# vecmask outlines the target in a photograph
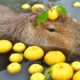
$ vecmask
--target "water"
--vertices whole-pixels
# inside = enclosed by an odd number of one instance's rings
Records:
[[[34,3],[37,2],[43,3],[46,4],[52,4],[50,3],[54,2],[54,4],[61,4],[66,8],[69,13],[70,14],[79,21],[80,21],[80,15],[79,17],[80,13],[80,8],[76,8],[72,7],[72,3],[76,1],[80,1],[80,0],[0,0],[0,4],[6,5],[7,6],[13,10],[20,13],[23,12],[20,8],[21,5],[25,3],[29,3],[30,4],[34,2]],[[10,54],[9,53],[7,54],[1,55],[0,53],[0,71],[1,69],[0,76],[0,80],[29,80],[29,74],[27,72],[27,66],[29,65],[26,65],[30,62],[26,63],[23,63],[22,66],[22,70],[19,74],[13,75],[10,74],[5,70],[7,65],[9,64],[9,59],[8,59]]]
[[[49,1],[47,0],[0,0],[0,4],[1,4],[5,5],[18,12],[21,12],[20,6],[25,3],[30,3],[28,4],[34,3],[38,3],[36,2],[44,3]],[[50,0],[50,1],[54,2],[52,1],[58,1],[56,0]],[[61,0],[59,0],[59,1],[60,1]]]
[[[72,16],[78,20],[79,21],[80,21],[80,17],[79,16],[80,12],[80,8],[76,8],[72,6],[73,2],[80,1],[80,0],[0,0],[0,4],[1,4],[5,5],[9,7],[13,10],[17,12],[23,12],[20,8],[21,5],[25,3],[29,3],[30,4],[34,2],[38,2],[46,4],[52,4],[50,3],[54,2],[54,4],[61,4],[66,8],[69,13],[70,15],[71,13],[71,17]]]

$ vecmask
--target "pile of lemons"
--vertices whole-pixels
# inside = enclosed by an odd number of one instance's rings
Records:
[[[41,10],[45,11],[46,9],[46,7],[42,4],[35,4],[31,7],[30,5],[26,3],[27,4],[23,4],[21,7],[22,10],[31,10],[33,12],[39,12],[37,11]],[[48,18],[51,20],[56,20],[59,16],[59,14],[57,10],[53,8],[56,8],[58,6],[51,8],[48,12]],[[63,9],[58,9],[61,10]]]
[[[21,71],[21,64],[18,62],[21,62],[23,59],[23,51],[25,50],[26,46],[24,43],[20,42],[16,43],[13,45],[11,41],[7,40],[0,40],[0,54],[8,54],[9,51],[13,50],[14,52],[13,54],[12,52],[9,58],[9,59],[11,63],[11,65],[10,63],[7,67],[7,71],[12,74],[13,74],[17,73]]]
[[[42,4],[35,4],[32,6],[30,6],[30,5],[26,3],[20,6],[22,7],[19,7],[23,10],[32,10],[30,11],[35,12],[39,9],[44,10],[45,8],[46,7]]]
[[[23,57],[24,58],[28,60],[34,61],[39,60],[43,58],[43,60],[47,65],[51,67],[51,71],[50,75],[52,79],[57,80],[71,80],[69,79],[75,80],[79,80],[80,78],[80,63],[79,61],[75,61],[70,64],[65,62],[66,60],[66,56],[60,51],[50,51],[46,53],[44,51],[41,47],[37,46],[28,46],[28,47],[22,42],[18,42],[14,44],[12,44],[12,42],[8,40],[0,40],[0,54],[8,54],[8,52],[13,51],[15,52],[13,53],[11,53],[9,57],[10,62],[11,62],[7,67],[7,71],[12,74],[15,74],[20,72],[21,70],[21,66],[20,62],[23,61]],[[35,64],[31,64],[28,69],[28,71],[31,75],[30,80],[46,80],[46,78],[44,74],[43,75],[44,68],[41,64],[33,63]]]

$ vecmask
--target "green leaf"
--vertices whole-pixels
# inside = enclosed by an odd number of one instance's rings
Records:
[[[44,73],[45,76],[47,80],[51,77],[51,67],[49,67]]]
[[[47,12],[43,12],[38,16],[37,23],[40,24],[44,22],[48,19],[48,12],[46,11]]]
[[[63,14],[67,14],[67,12],[65,8],[61,5],[60,5],[56,7],[56,9],[59,13]]]
[[[59,13],[63,14],[67,14],[67,12],[65,8],[61,5],[57,5],[57,6],[52,7],[52,10],[56,9]]]

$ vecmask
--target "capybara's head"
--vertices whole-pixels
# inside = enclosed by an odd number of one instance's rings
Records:
[[[77,26],[78,26],[76,22],[73,21],[73,20],[68,14],[64,15],[60,15],[60,17],[58,19],[54,20],[53,21],[48,19],[49,20],[47,20],[43,23],[42,24],[38,24],[36,23],[37,17],[39,15],[33,14],[29,17],[31,17],[30,20],[30,22],[33,26],[34,33],[32,34],[36,34],[35,37],[35,41],[33,40],[35,42],[42,46],[42,45],[45,46],[55,48],[61,48],[69,50],[74,48],[76,46],[76,42],[77,30]]]

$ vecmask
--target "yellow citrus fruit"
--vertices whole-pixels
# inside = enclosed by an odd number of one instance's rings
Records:
[[[32,74],[38,72],[42,72],[43,71],[43,67],[39,64],[34,64],[30,65],[30,66],[28,70],[30,74]]]
[[[23,59],[23,55],[20,53],[15,53],[11,54],[9,58],[10,62],[21,62]]]
[[[71,67],[72,65],[72,68],[76,71],[80,70],[80,61],[76,61],[72,62]]]
[[[7,66],[7,71],[11,74],[15,74],[20,72],[21,70],[21,65],[18,63],[15,62],[10,64]]]
[[[16,52],[21,52],[25,50],[26,46],[24,43],[20,42],[16,43],[15,43],[13,47],[13,50]]]
[[[0,53],[5,53],[9,52],[12,48],[12,43],[8,40],[0,40]]]
[[[48,13],[48,18],[51,20],[56,20],[59,16],[59,12],[58,14],[57,10],[53,9],[54,10],[49,10]]]
[[[80,2],[74,2],[73,5],[75,7],[80,7]]]
[[[41,4],[34,4],[32,7],[32,11],[35,12],[36,12],[36,10],[40,9],[44,10],[45,8],[45,6]]]
[[[51,51],[47,53],[44,58],[45,61],[48,65],[52,65],[56,63],[63,62],[67,59],[66,58],[64,54],[62,52],[58,51]]]
[[[80,80],[80,70],[76,72],[73,76],[73,80]]]
[[[31,6],[29,4],[25,3],[26,4],[21,5],[21,9],[24,10],[29,10]]]
[[[72,78],[73,74],[73,70],[71,66],[67,63],[61,62],[62,63],[58,63],[54,65],[53,64],[51,71],[52,69],[51,77],[55,80],[67,80]]]
[[[31,75],[30,80],[46,80],[44,75],[41,73],[35,73]]]
[[[38,46],[31,46],[27,48],[24,52],[24,57],[29,60],[37,60],[42,58],[44,54],[44,53],[43,49]]]

